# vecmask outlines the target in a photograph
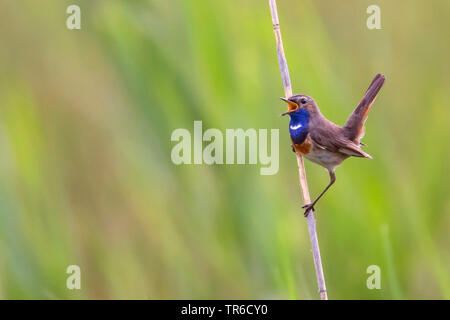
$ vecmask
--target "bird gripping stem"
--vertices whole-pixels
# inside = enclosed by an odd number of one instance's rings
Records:
[[[277,46],[277,52],[280,69],[286,99],[292,96],[292,88],[286,59],[283,46],[276,4],[276,0],[269,0],[269,3],[271,11],[272,20]],[[319,291],[321,300],[328,300],[324,277],[316,228],[316,224],[313,209],[307,217],[308,228],[312,249]],[[303,202],[306,204],[310,203],[310,198],[303,158],[297,151],[296,155],[298,164],[300,185],[301,186]]]

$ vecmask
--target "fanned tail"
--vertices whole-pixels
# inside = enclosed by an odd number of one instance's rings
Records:
[[[359,144],[359,141],[362,137],[364,133],[364,124],[367,118],[370,109],[378,93],[383,85],[385,81],[385,76],[381,74],[377,74],[374,78],[372,82],[358,105],[348,119],[344,127],[344,132],[347,138],[352,141]]]

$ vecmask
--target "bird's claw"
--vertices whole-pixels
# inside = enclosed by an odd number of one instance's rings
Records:
[[[304,213],[304,217],[308,217],[310,211],[313,210],[314,210],[314,205],[312,204],[307,204],[301,207],[305,209],[306,209]]]

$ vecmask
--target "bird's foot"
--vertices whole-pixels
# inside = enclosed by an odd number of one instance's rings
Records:
[[[308,204],[301,207],[305,209],[306,209],[304,213],[304,217],[308,217],[310,211],[313,210],[314,210],[314,205],[312,204]]]

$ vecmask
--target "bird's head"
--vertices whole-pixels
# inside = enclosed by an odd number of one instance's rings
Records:
[[[280,115],[282,116],[289,114],[290,115],[302,112],[302,110],[305,110],[312,114],[316,113],[318,110],[318,108],[314,100],[310,97],[306,95],[295,95],[288,98],[289,99],[283,98],[280,99],[282,100],[288,104],[288,111],[287,111]]]

